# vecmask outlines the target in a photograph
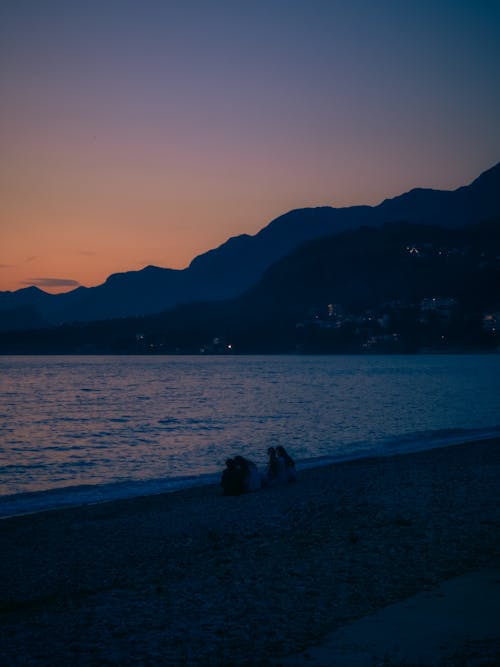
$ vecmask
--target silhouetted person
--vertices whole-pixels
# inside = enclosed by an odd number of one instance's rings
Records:
[[[277,457],[275,447],[269,447],[267,451],[268,455],[268,461],[266,473],[266,479],[267,483],[271,485],[277,483],[279,480],[279,462]]]
[[[295,464],[293,460],[286,451],[284,447],[278,446],[276,450],[279,468],[279,477],[286,481],[296,481],[296,477]]]
[[[240,495],[245,491],[244,482],[244,472],[240,465],[239,467],[233,459],[226,459],[226,467],[222,473],[221,484],[224,495],[233,496]]]
[[[256,465],[247,459],[241,456],[237,456],[234,460],[237,467],[242,471],[243,475],[244,491],[251,492],[259,490],[261,486],[261,478]]]

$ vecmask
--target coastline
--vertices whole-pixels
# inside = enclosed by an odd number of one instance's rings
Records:
[[[223,497],[217,485],[197,487],[155,495],[4,519],[0,524],[0,547],[3,558],[0,580],[2,622],[0,636],[7,665],[29,665],[279,665],[279,661],[313,646],[333,630],[442,582],[500,559],[500,519],[498,481],[500,474],[500,442],[498,438],[420,452],[349,461],[301,471],[298,483],[233,498]]]
[[[216,472],[149,479],[136,479],[104,482],[100,484],[87,484],[64,486],[0,495],[0,522],[6,519],[62,509],[78,508],[83,506],[165,494],[195,488],[218,485],[221,473],[221,469]],[[373,444],[345,452],[300,460],[296,462],[302,471],[359,460],[415,453],[477,441],[495,440],[500,437],[499,428],[493,428],[460,429],[434,432],[431,437],[426,433],[403,435],[398,438],[392,438],[378,445]],[[260,469],[263,475],[265,471],[265,463],[260,462]]]

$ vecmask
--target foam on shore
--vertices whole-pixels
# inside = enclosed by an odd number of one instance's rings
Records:
[[[77,485],[9,495],[0,495],[0,519],[64,508],[75,507],[143,496],[152,496],[194,487],[210,486],[219,483],[220,471],[215,473],[139,480],[131,480],[98,484]],[[491,440],[500,437],[500,432],[494,428],[464,430],[460,429],[414,433],[383,441],[377,445],[357,442],[347,453],[338,453],[334,455],[297,460],[297,466],[302,471],[344,462],[376,456],[392,456],[396,454],[416,452],[479,440]]]

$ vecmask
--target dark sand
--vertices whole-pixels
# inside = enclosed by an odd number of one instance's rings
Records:
[[[419,453],[348,462],[300,473],[298,483],[236,498],[223,497],[215,486],[158,496],[50,512],[0,521],[0,614],[0,659],[2,665],[201,665],[206,666],[277,665],[324,641],[330,633],[387,606],[438,586],[453,577],[500,565],[500,440],[488,440]]]
[[[437,586],[399,602],[394,603],[336,629],[315,646],[279,662],[285,667],[382,667],[420,666],[425,667],[497,667],[500,663],[500,566],[491,565],[448,580]]]

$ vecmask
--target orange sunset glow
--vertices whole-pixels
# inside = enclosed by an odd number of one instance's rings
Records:
[[[149,264],[173,268],[185,268],[194,257],[241,233],[254,234],[273,218],[295,207],[374,204],[417,186],[453,189],[469,182],[498,159],[500,148],[500,117],[498,9],[467,4],[430,3],[422,6],[327,2],[256,3],[236,9],[221,3],[43,3],[28,0],[2,3],[0,10],[1,107],[0,226],[0,290],[15,290],[34,284],[51,293],[100,284],[112,273],[139,269]]]

